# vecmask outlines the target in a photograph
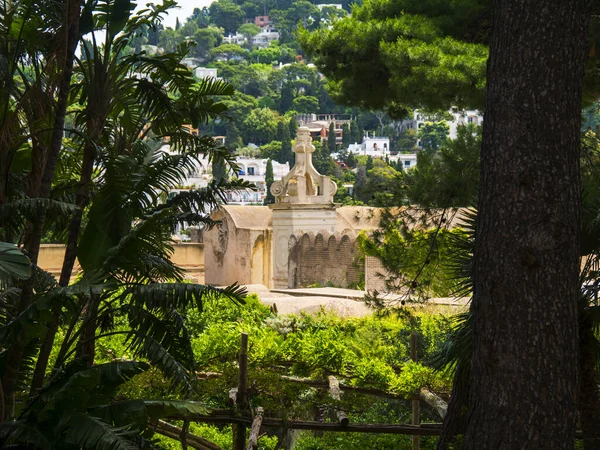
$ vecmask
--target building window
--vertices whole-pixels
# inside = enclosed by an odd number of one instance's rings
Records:
[[[248,167],[248,175],[255,175],[255,172],[254,167]]]
[[[383,146],[384,149],[387,149],[387,143],[384,143]]]
[[[406,167],[410,167],[411,163],[410,165],[410,161],[404,161],[404,166]]]

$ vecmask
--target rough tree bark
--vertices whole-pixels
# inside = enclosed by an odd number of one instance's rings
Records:
[[[579,179],[579,140],[582,78],[589,20],[588,0],[496,0],[488,66],[485,118],[483,132],[479,217],[474,256],[473,347],[468,425],[464,449],[572,449],[574,444],[578,371],[577,303],[578,299],[580,186]]]

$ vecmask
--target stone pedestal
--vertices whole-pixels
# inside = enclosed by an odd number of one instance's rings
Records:
[[[307,233],[317,233],[323,231],[334,234],[336,224],[336,205],[332,203],[326,204],[300,204],[279,203],[268,206],[272,209],[273,243],[273,287],[277,289],[292,287],[288,284],[293,275],[289,273],[289,256],[291,249],[295,242],[293,237]]]
[[[308,127],[300,127],[297,132],[296,140],[292,150],[295,155],[295,163],[289,173],[280,180],[273,182],[269,189],[276,199],[275,205],[269,205],[272,210],[272,219],[273,239],[272,243],[273,257],[273,288],[290,288],[288,280],[293,279],[294,274],[290,274],[289,256],[295,241],[295,236],[307,233],[325,231],[331,234],[335,232],[336,218],[336,206],[333,202],[333,198],[337,190],[337,185],[327,176],[322,175],[313,167],[312,156],[315,150]]]

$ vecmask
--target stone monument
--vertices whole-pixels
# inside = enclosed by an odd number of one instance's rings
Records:
[[[336,223],[336,204],[332,201],[338,186],[327,176],[322,175],[313,167],[312,156],[315,150],[308,127],[300,127],[297,131],[297,138],[292,150],[295,154],[295,164],[287,175],[283,179],[272,184],[270,190],[276,199],[276,203],[269,206],[272,210],[273,243],[272,247],[273,255],[273,288],[289,288],[289,282],[295,277],[288,272],[293,269],[289,264],[290,245],[295,244],[290,240],[290,236],[306,233],[314,233],[325,232],[331,234],[335,233]]]

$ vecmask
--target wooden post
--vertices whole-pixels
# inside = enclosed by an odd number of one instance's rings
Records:
[[[241,333],[241,342],[238,360],[239,370],[236,407],[238,411],[243,411],[247,404],[247,365],[248,361],[247,357],[248,343],[248,333]],[[242,424],[236,424],[234,428],[233,450],[245,450],[246,445],[246,427]]]
[[[420,401],[418,392],[414,393],[412,401],[412,425],[420,425]],[[412,332],[411,335],[410,347],[411,355],[411,360],[415,362],[417,361],[417,336],[416,332]],[[412,450],[419,450],[419,436],[413,434],[412,439]]]
[[[256,414],[253,421],[250,432],[248,441],[247,450],[258,450],[258,439],[260,434],[260,430],[262,423],[264,412],[263,407],[256,407]]]
[[[339,385],[339,381],[333,376],[328,376],[329,386],[329,391],[331,396],[335,401],[340,402],[341,400],[341,394]],[[347,416],[344,412],[339,410],[336,407],[335,410],[339,424],[345,426],[349,424],[349,420]]]
[[[248,349],[248,333],[241,333],[241,343],[239,355],[238,359],[239,367],[238,385],[237,398],[237,406],[240,410],[247,406],[247,377],[248,357],[247,353]]]

